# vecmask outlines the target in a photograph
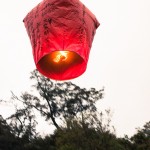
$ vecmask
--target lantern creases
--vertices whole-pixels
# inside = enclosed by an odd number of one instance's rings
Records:
[[[83,4],[78,0],[44,0],[40,3],[28,13],[24,20],[24,23],[29,37],[31,42],[35,64],[38,70],[44,75],[49,78],[57,80],[66,80],[75,78],[83,74],[86,70],[90,51],[95,33],[95,32],[99,25],[99,23],[94,15],[86,8],[84,4]]]

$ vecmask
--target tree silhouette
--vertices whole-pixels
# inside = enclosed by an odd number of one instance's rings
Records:
[[[96,107],[95,105],[96,101],[102,98],[103,94],[102,95],[103,89],[98,91],[94,88],[92,88],[88,90],[84,88],[80,88],[80,87],[70,82],[55,82],[47,78],[42,75],[36,70],[34,70],[31,74],[31,79],[35,81],[35,82],[32,86],[34,87],[35,91],[31,94],[27,92],[23,93],[19,98],[13,94],[12,95],[12,99],[16,101],[20,101],[23,105],[23,108],[19,109],[17,109],[16,113],[10,116],[9,119],[12,118],[16,118],[17,122],[20,124],[17,128],[18,134],[20,134],[19,131],[22,133],[24,129],[23,130],[23,126],[25,126],[25,120],[29,121],[31,127],[31,123],[32,121],[33,127],[35,123],[33,110],[40,112],[40,114],[44,117],[46,121],[52,121],[53,125],[58,129],[60,129],[60,125],[57,123],[56,119],[58,118],[64,120],[71,118],[77,117],[77,115],[85,113],[91,113],[96,111]],[[20,119],[22,116],[22,120]],[[28,126],[29,128],[29,124],[28,122]],[[27,129],[27,125],[25,128]]]
[[[11,99],[14,103],[16,109],[15,113],[11,115],[5,121],[0,115],[0,149],[5,150],[49,150],[47,149],[56,150],[74,150],[78,149],[83,150],[137,150],[150,150],[150,122],[147,122],[142,129],[138,129],[136,134],[129,138],[126,136],[123,138],[117,138],[115,134],[115,130],[113,126],[111,126],[111,111],[107,110],[103,112],[98,113],[96,106],[96,102],[103,97],[103,90],[97,90],[93,88],[88,89],[82,88],[70,82],[56,82],[47,78],[43,76],[35,69],[31,74],[31,79],[34,81],[32,93],[26,92],[22,93],[18,98],[12,91],[12,95]],[[36,131],[36,127],[37,121],[36,114],[37,112],[41,114],[41,116],[45,118],[46,121],[51,121],[56,128],[52,135],[48,135],[43,138],[38,135]],[[62,119],[64,122],[63,126],[59,124],[58,120]],[[1,103],[6,101],[0,101]]]
[[[9,149],[14,150],[19,150],[21,147],[20,142],[18,142],[17,138],[15,136],[12,132],[12,129],[10,125],[9,127],[9,123],[8,125],[6,121],[0,114],[0,150],[11,150]]]
[[[55,133],[54,133],[56,137],[55,139],[56,143],[56,149],[59,150],[74,150],[78,149],[83,150],[125,150],[121,144],[117,139],[115,134],[113,126],[110,125],[111,121],[111,111],[109,110],[105,110],[105,112],[96,113],[96,112],[93,114],[84,116],[84,118],[80,119],[78,118],[77,120],[76,118],[69,120],[67,120],[67,126],[63,128],[61,129],[63,130],[55,130]]]
[[[14,114],[11,115],[6,119],[11,121],[10,122],[9,125],[11,126],[12,132],[16,137],[20,138],[21,137],[25,139],[23,140],[30,141],[36,136],[36,125],[37,123],[35,119],[35,115],[33,114],[29,105],[26,105],[29,103],[25,102],[23,106],[25,108],[16,108],[16,110]],[[15,99],[17,98],[14,94],[12,98]]]
[[[140,128],[137,129],[137,133],[131,137],[131,141],[133,142],[134,146],[135,149],[138,150],[149,150],[150,148],[150,121],[148,122],[144,125],[142,129]]]

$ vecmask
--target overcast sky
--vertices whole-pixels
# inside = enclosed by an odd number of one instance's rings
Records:
[[[104,99],[98,103],[98,109],[103,110],[109,108],[113,111],[113,125],[115,126],[118,136],[123,136],[124,134],[133,135],[136,127],[142,127],[146,122],[150,121],[150,8],[150,0],[104,0],[106,1],[98,0],[82,0],[83,3],[94,13],[101,24],[96,33],[92,47],[87,70],[82,76],[71,81],[82,87],[88,87],[86,88],[94,87],[98,90],[105,86],[105,92]],[[3,0],[0,5],[0,70],[1,68],[0,77],[0,99],[7,99],[11,96],[10,92],[11,90],[18,95],[22,92],[29,89],[31,84],[30,79],[29,81],[30,72],[35,69],[32,53],[31,45],[22,20],[31,9],[38,4],[42,0]],[[10,112],[8,107],[0,106],[0,113],[6,118]]]

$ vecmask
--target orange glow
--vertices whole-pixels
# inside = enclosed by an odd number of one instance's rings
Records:
[[[67,60],[69,56],[68,55],[69,52],[67,51],[59,51],[54,55],[56,55],[53,60],[54,62],[59,63]]]
[[[45,76],[50,76],[48,75],[54,76],[53,78],[55,79],[55,76],[57,76],[57,80],[62,80],[61,79],[61,77],[68,75],[68,71],[72,76],[72,71],[73,73],[75,69],[76,71],[76,76],[78,75],[79,69],[83,68],[83,69],[85,68],[80,66],[84,65],[83,66],[85,65],[84,62],[83,58],[81,56],[74,52],[72,51],[67,50],[63,51],[54,51],[45,56],[39,61],[37,65],[40,70]],[[59,75],[59,79],[58,78]]]

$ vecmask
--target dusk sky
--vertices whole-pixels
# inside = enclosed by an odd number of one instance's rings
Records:
[[[115,126],[117,135],[122,136],[125,134],[132,135],[136,132],[135,127],[142,127],[146,122],[150,121],[150,8],[150,0],[107,0],[103,1],[89,0],[81,0],[95,15],[99,21],[100,25],[96,32],[94,39],[86,72],[82,76],[70,81],[80,86],[88,88],[95,87],[97,90],[105,87],[104,98],[100,100],[97,106],[101,111],[109,108],[113,111],[112,124]],[[1,2],[0,9],[0,67],[1,71],[0,76],[0,99],[10,100],[11,95],[11,91],[18,95],[25,91],[30,90],[31,82],[29,78],[30,76],[30,72],[34,70],[35,66],[33,59],[31,45],[22,21],[28,12],[42,0],[12,0],[14,1],[6,0]],[[0,113],[5,117],[12,113],[10,106],[0,105]]]

